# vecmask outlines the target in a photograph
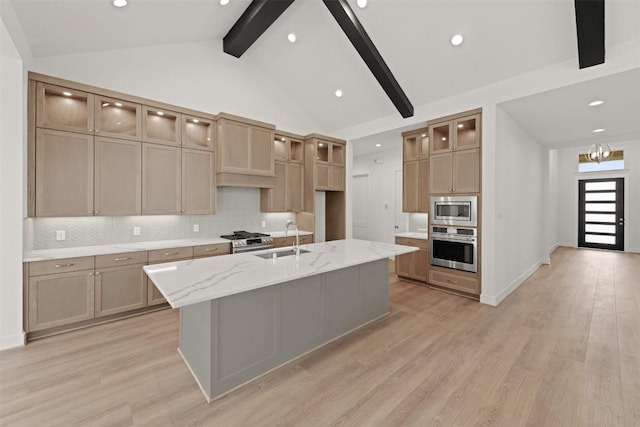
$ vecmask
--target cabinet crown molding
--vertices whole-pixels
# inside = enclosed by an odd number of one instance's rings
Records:
[[[482,107],[462,112],[446,116],[445,116],[430,120],[427,123],[429,126],[463,117],[482,113]]]

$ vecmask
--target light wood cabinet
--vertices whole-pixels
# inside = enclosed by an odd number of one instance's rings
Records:
[[[215,126],[214,121],[194,116],[183,114],[182,117],[182,143],[185,148],[199,149],[201,150],[214,151],[215,139],[214,141]]]
[[[428,213],[429,205],[429,188],[428,184],[429,178],[429,128],[424,128],[406,132],[402,134],[403,138],[403,212],[420,213]]]
[[[194,258],[200,258],[216,256],[223,255],[231,253],[231,245],[228,243],[218,243],[220,244],[202,245],[193,247],[193,254]]]
[[[108,267],[96,269],[95,276],[95,316],[97,317],[110,315],[145,307],[147,304],[147,278],[142,268],[145,264],[135,264],[123,266]]]
[[[182,207],[181,186],[181,148],[147,143],[142,143],[142,214],[179,214]]]
[[[273,245],[274,248],[278,248],[289,247],[294,246],[296,238],[295,236],[295,232],[291,231],[293,235],[291,235],[284,237],[276,237],[272,239]],[[312,234],[299,235],[299,245],[306,244],[312,244],[314,239]]]
[[[182,114],[164,109],[147,106],[142,106],[142,141],[160,144],[179,145],[183,142],[181,134],[183,126],[182,121]]]
[[[267,124],[261,125],[256,122],[222,113],[217,122],[218,132],[216,147],[217,156],[216,171],[218,178],[217,185],[236,185],[262,187],[264,188],[273,187],[274,167],[273,145],[274,137],[274,129]]]
[[[278,133],[273,142],[275,181],[274,188],[261,188],[261,212],[301,212],[304,208],[304,177],[303,154],[303,141],[288,133]]]
[[[139,104],[103,96],[95,95],[95,133],[101,136],[137,140],[141,140],[141,114],[142,106]]]
[[[93,269],[28,277],[28,331],[36,331],[90,319],[94,317],[94,271]],[[73,260],[60,260],[61,263],[74,264]]]
[[[169,248],[149,251],[148,254],[149,265],[167,262],[184,260],[192,258],[194,253],[193,247],[181,247],[177,248]],[[155,286],[153,283],[148,283],[147,292],[147,305],[150,306],[161,304],[166,302],[166,300],[160,291]]]
[[[461,150],[479,148],[481,139],[481,114],[477,113],[467,115],[457,116],[449,120],[430,124],[429,129],[429,133],[431,140],[431,154],[436,154],[456,150]]]
[[[429,255],[428,248],[429,244],[428,240],[407,238],[401,237],[396,237],[396,244],[418,247],[420,248],[418,251],[407,254],[396,256],[396,274],[399,276],[408,278],[422,282],[427,282],[429,265]]]
[[[36,126],[42,128],[91,134],[94,134],[94,95],[86,92],[41,82],[38,82],[36,86]]]
[[[36,132],[35,155],[35,215],[39,217],[56,216],[92,216],[94,211],[93,199],[94,187],[94,138],[90,135],[37,128]]]
[[[214,153],[209,151],[205,151],[189,149],[182,149],[182,214],[213,214],[215,211],[215,188]]]
[[[345,181],[345,147],[343,143],[332,142],[321,139],[315,139],[315,190],[320,191],[344,191]]]
[[[430,193],[435,194],[468,193],[476,193],[480,192],[480,153],[479,149],[473,149],[433,155],[430,160],[430,172],[429,177]]]
[[[141,203],[142,185],[141,180],[142,148],[141,143],[134,141],[95,137],[95,184],[94,203],[95,215],[113,216],[118,215],[141,215]]]
[[[448,269],[443,269],[439,267],[432,267],[429,271],[429,278],[428,280],[430,284],[447,288],[475,295],[480,295],[480,282],[477,277],[474,277],[473,273],[466,273]]]

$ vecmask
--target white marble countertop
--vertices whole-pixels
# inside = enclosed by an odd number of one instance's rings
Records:
[[[311,251],[298,256],[279,257],[275,263],[270,259],[265,259],[255,256],[262,253],[285,250],[279,249],[252,252],[144,266],[144,270],[150,279],[165,297],[172,307],[176,308],[196,303],[215,299],[284,282],[412,252],[416,251],[420,248],[407,246],[351,239],[301,245],[300,249],[305,249]]]
[[[225,243],[230,243],[230,240],[219,238],[202,238],[198,239],[184,239],[152,241],[129,243],[119,243],[91,246],[41,250],[36,250],[26,253],[23,258],[23,262],[28,262],[78,257],[104,255],[108,254],[151,250],[178,247],[183,247]]]
[[[424,232],[406,232],[396,233],[395,236],[397,237],[414,238],[419,239],[428,240],[428,235],[426,231]]]

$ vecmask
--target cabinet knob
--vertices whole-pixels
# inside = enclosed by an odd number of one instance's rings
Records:
[[[96,210],[95,213],[95,214],[99,214],[100,212],[100,210]]]
[[[89,132],[93,132],[93,129],[89,128],[88,130]]]
[[[96,129],[95,132],[98,133],[101,131],[98,129]]]

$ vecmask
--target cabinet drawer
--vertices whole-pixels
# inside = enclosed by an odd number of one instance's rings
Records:
[[[52,260],[31,262],[29,264],[29,276],[36,276],[59,273],[94,269],[94,257],[82,257],[78,258],[73,258]]]
[[[429,269],[429,278],[428,282],[432,284],[449,288],[477,295],[479,294],[479,283],[478,279],[460,275],[453,273],[448,273],[437,270],[433,270]]]
[[[276,248],[286,247],[295,245],[295,240],[296,240],[295,236],[291,236],[283,237],[273,238],[273,247]],[[299,238],[299,244],[308,244],[313,243],[313,234],[309,235],[301,235]]]
[[[395,238],[396,244],[410,246],[418,247],[422,249],[428,249],[429,247],[429,241],[424,239],[411,238],[403,237],[397,237]]]
[[[193,247],[193,257],[206,257],[226,254],[230,254],[230,243],[221,243],[220,244],[202,245]]]
[[[302,244],[309,244],[313,243],[313,235],[301,235],[299,239],[299,243]]]
[[[141,264],[147,264],[147,251],[141,251],[139,252],[133,252],[114,254],[95,256],[95,267],[97,268],[114,267],[122,265]]]
[[[193,247],[181,247],[179,248],[173,248],[154,250],[148,252],[148,259],[149,263],[153,262],[164,261],[169,261],[193,257]]]

